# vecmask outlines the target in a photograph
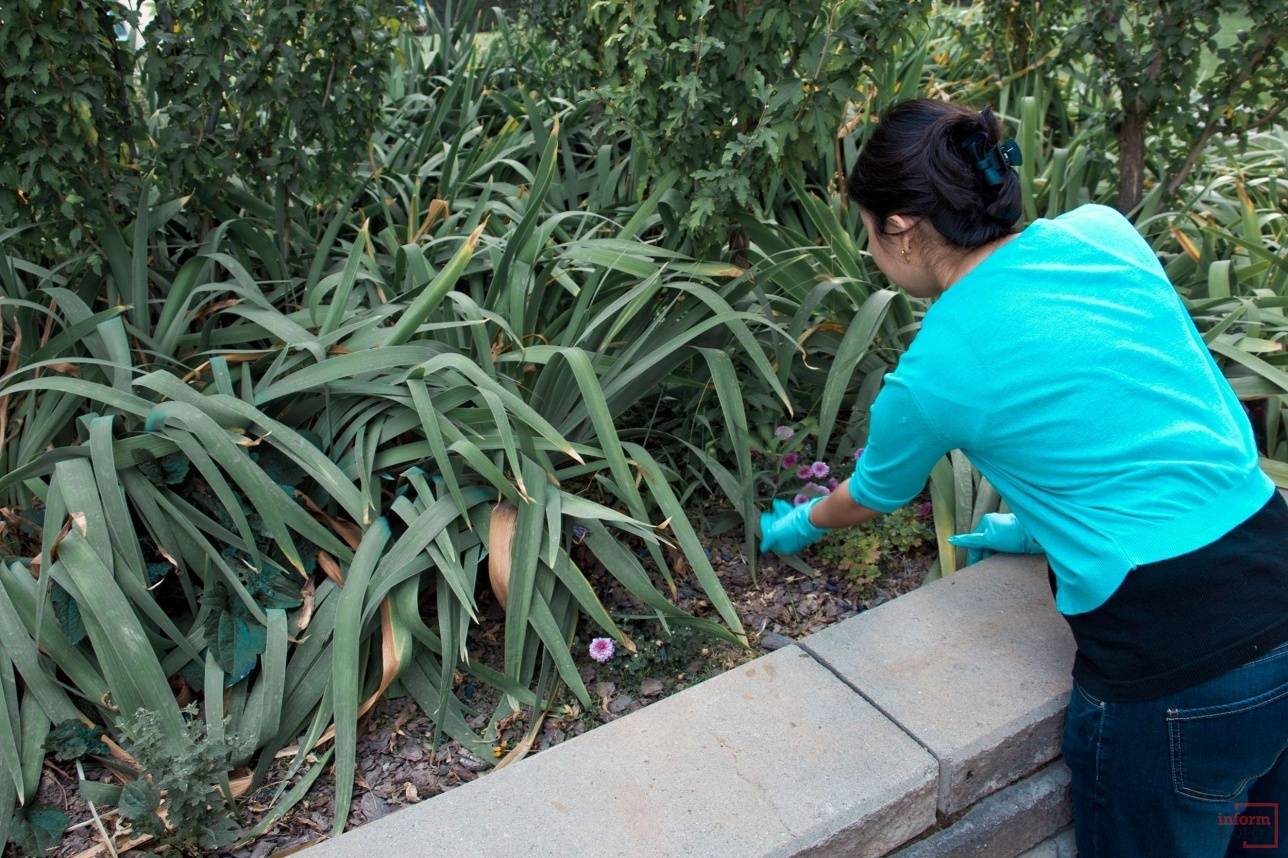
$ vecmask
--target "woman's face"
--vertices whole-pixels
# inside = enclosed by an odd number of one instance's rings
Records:
[[[880,234],[875,217],[867,210],[860,206],[860,214],[868,236],[867,248],[878,267],[890,281],[915,297],[924,298],[935,297],[939,290],[925,252],[925,243],[917,239],[922,230],[916,228],[919,222],[903,215],[892,215],[887,220],[887,231],[885,235]]]

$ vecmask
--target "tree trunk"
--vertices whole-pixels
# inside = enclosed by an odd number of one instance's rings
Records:
[[[728,248],[732,262],[735,266],[745,269],[751,266],[745,252],[749,248],[750,242],[748,234],[742,228],[733,228],[730,233],[728,241]]]
[[[1138,205],[1142,197],[1143,185],[1143,169],[1146,120],[1143,110],[1139,105],[1128,105],[1125,110],[1122,123],[1117,133],[1119,148],[1119,177],[1117,207],[1123,214],[1127,214]]]

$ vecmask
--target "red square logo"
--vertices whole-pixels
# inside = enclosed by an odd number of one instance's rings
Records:
[[[1279,845],[1279,802],[1248,802],[1246,803],[1235,803],[1231,814],[1218,814],[1218,824],[1234,827],[1232,840],[1245,849],[1277,849]]]

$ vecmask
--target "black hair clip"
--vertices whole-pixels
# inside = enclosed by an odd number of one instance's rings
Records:
[[[1021,152],[1015,140],[1009,138],[991,147],[987,147],[987,134],[978,130],[964,140],[962,146],[964,151],[981,175],[986,186],[991,187],[1001,186],[1005,181],[1004,170],[1023,164]]]

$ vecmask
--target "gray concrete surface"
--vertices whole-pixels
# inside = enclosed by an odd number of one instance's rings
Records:
[[[369,858],[382,855],[595,856],[831,855],[880,856],[934,824],[937,770],[934,759],[898,728],[797,647],[786,647],[509,767],[306,850],[308,858]]]
[[[1041,556],[998,555],[805,638],[800,643],[926,747],[940,763],[939,810],[951,815],[1058,756],[1075,646],[1066,622],[1056,611]]]
[[[1076,858],[1077,855],[1074,834],[1072,827],[1067,827],[1053,836],[1044,840],[1029,850],[1016,858]]]
[[[1012,858],[1022,852],[1042,847],[1041,841],[1069,824],[1072,818],[1069,770],[1060,759],[1039,771],[982,799],[949,826],[893,854],[892,858]],[[1049,844],[1051,854],[1045,856],[1040,852],[1030,858],[1058,858],[1058,848],[1052,839]]]

